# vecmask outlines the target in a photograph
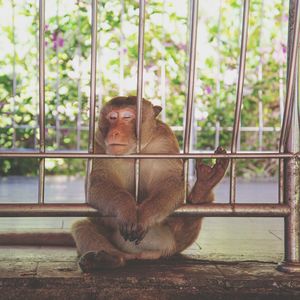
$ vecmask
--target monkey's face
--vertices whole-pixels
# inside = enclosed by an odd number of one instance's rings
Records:
[[[136,148],[135,121],[136,119],[136,114],[135,110],[129,107],[124,108],[114,108],[107,113],[105,117],[108,124],[106,135],[104,136],[105,140],[106,152],[108,154],[115,154],[117,155],[134,153]]]

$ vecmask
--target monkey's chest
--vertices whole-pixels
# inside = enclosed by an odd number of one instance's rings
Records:
[[[121,186],[131,193],[134,197],[135,195],[135,187],[136,183],[135,176],[136,178],[136,173],[135,169],[136,169],[134,161],[130,161],[126,160],[119,163],[117,168],[118,172],[117,171],[118,175]],[[140,162],[139,175],[139,202],[141,202],[146,198],[148,194],[149,172],[151,168],[150,166],[146,167],[144,162]]]

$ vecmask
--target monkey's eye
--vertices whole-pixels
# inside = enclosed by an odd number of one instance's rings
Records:
[[[120,117],[124,119],[127,119],[128,120],[133,118],[134,116],[134,114],[130,111],[126,111],[122,112]]]
[[[118,117],[118,113],[116,112],[110,112],[107,116],[108,119],[113,121],[117,119]]]

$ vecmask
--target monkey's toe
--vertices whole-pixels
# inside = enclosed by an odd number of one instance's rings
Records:
[[[91,272],[108,269],[113,269],[124,266],[125,264],[125,260],[121,257],[116,255],[110,254],[108,252],[101,250],[103,251],[94,252],[96,251],[90,251],[81,256],[78,263],[82,271],[86,273]]]

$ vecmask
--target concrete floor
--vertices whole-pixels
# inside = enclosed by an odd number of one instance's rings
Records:
[[[283,257],[283,219],[277,218],[205,218],[202,230],[197,242],[188,249],[185,253],[198,256],[205,259],[242,260],[281,261]],[[57,177],[46,177],[46,185],[45,194],[46,202],[58,202],[81,203],[84,199],[84,178]],[[0,179],[0,203],[4,203],[8,200],[17,203],[35,202],[37,198],[37,178],[11,177]],[[237,196],[238,202],[244,203],[248,202],[253,203],[276,203],[278,190],[276,181],[246,182],[238,179],[237,192]],[[2,218],[0,221],[0,231],[31,229],[68,229],[75,218]],[[225,179],[217,187],[215,191],[216,197],[216,202],[228,203],[229,193],[229,181]]]
[[[77,267],[77,254],[75,248],[44,247],[16,247],[0,246],[0,299],[132,299],[289,299],[300,299],[300,278],[299,274],[289,275],[276,271],[277,263],[283,260],[283,220],[279,218],[206,218],[199,239],[183,253],[188,257],[175,257],[170,259],[150,262],[132,262],[122,269],[91,274],[82,274]],[[46,188],[46,202],[62,202],[65,198],[70,202],[82,202],[84,195],[82,178],[48,177]],[[4,203],[8,200],[15,202],[34,202],[37,194],[37,180],[33,178],[0,178],[0,203]],[[67,230],[75,218],[1,218],[0,223],[0,231],[32,229],[46,229]],[[274,181],[254,182],[238,181],[238,202],[276,203],[277,195],[277,185]],[[228,202],[229,181],[224,180],[215,191],[217,202]]]
[[[97,299],[153,299],[157,300],[164,299],[196,299],[201,300],[226,299],[231,300],[240,299],[244,300],[251,299],[255,300],[266,299],[271,300],[300,299],[300,276],[296,274],[285,274],[276,270],[277,263],[255,262],[251,261],[241,262],[208,261],[179,256],[164,260],[132,262],[120,269],[99,272],[91,274],[83,274],[79,270],[76,262],[77,258],[75,249],[71,248],[45,247],[0,247],[0,300],[19,299],[37,300],[44,299],[82,299],[86,300]]]

